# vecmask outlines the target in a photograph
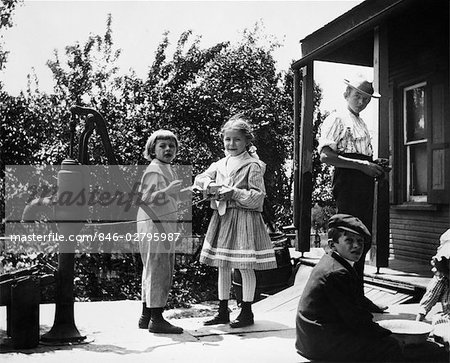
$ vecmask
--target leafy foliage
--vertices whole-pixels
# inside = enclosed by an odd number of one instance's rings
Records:
[[[320,161],[320,156],[317,149],[318,143],[317,138],[319,135],[320,127],[327,115],[322,115],[320,111],[317,111],[313,126],[313,132],[314,142],[312,159],[313,179],[313,183],[312,204],[316,203],[320,206],[334,207],[334,202],[332,192],[332,167],[329,165]]]
[[[203,264],[197,261],[187,261],[183,263],[177,263],[175,267],[175,271],[173,283],[169,296],[167,306],[168,308],[181,307],[188,307],[193,304],[205,301],[217,300],[217,269],[211,267]]]
[[[84,253],[76,255],[75,262],[74,297],[76,301],[108,301],[126,299],[132,299],[139,300],[141,293],[141,283],[142,263],[139,254],[88,254]],[[187,260],[176,264],[174,278],[167,305],[168,308],[185,307],[204,301],[217,300],[217,270],[193,260]],[[42,266],[57,266],[57,253],[41,254],[10,254],[1,256],[0,260],[3,264],[3,273],[25,268],[38,264]],[[47,303],[54,302],[56,294],[55,283],[41,288],[41,303]]]
[[[162,128],[171,129],[178,135],[181,145],[176,163],[192,165],[194,176],[223,156],[220,127],[229,117],[238,112],[244,113],[251,121],[256,135],[255,143],[260,157],[267,165],[265,180],[267,195],[265,207],[265,219],[277,226],[291,224],[291,182],[285,166],[292,154],[292,103],[293,75],[289,72],[284,73],[277,72],[272,54],[278,45],[276,41],[265,39],[259,26],[244,32],[241,40],[235,44],[224,42],[205,49],[200,46],[200,38],[187,31],[180,36],[173,54],[169,53],[169,33],[164,33],[145,78],[141,79],[133,72],[126,74],[120,73],[117,64],[121,50],[114,47],[111,15],[106,21],[106,33],[102,36],[90,35],[85,42],[66,46],[64,55],[56,52],[48,63],[56,85],[52,94],[41,93],[37,78],[30,76],[28,90],[17,97],[13,97],[0,90],[2,134],[2,174],[6,164],[31,164],[58,165],[69,154],[68,110],[75,104],[95,108],[105,117],[113,150],[122,165],[147,164],[141,153],[147,139],[153,131]],[[105,300],[116,298],[137,298],[140,294],[140,259],[131,254],[113,255],[84,254],[77,257],[75,286],[78,299]],[[170,306],[177,306],[215,297],[215,270],[193,262],[177,266]],[[211,211],[205,202],[193,208],[193,234],[203,234],[206,230]],[[89,147],[90,164],[107,164],[107,159],[99,136],[93,133]],[[318,162],[315,154],[314,173],[315,180],[327,181],[328,171]],[[84,120],[78,120],[77,136],[83,127]],[[320,191],[313,200],[327,200]],[[320,102],[320,90],[316,89],[316,102]],[[323,120],[319,114],[315,128]],[[15,268],[20,261],[15,261],[10,267]],[[10,256],[3,261],[8,263],[12,261]],[[49,254],[46,258],[53,259],[55,255]]]
[[[335,205],[332,193],[332,167],[329,165],[320,161],[320,156],[317,149],[318,143],[317,139],[320,131],[320,127],[327,115],[323,115],[318,109],[318,105],[320,104],[320,89],[316,88],[316,98],[315,102],[316,116],[313,125],[313,133],[314,141],[312,158],[313,180],[312,202],[313,206],[311,212],[311,226],[317,231],[321,230],[326,232],[328,219],[336,212]]]
[[[32,120],[37,116],[45,120],[42,124],[46,131],[44,145],[37,149],[32,147],[26,149],[36,151],[31,155],[27,150],[27,159],[45,163],[57,163],[61,161],[63,145],[68,144],[67,127],[62,121],[65,115],[64,109],[74,104],[87,105],[98,109],[107,121],[111,141],[115,152],[122,164],[143,164],[147,162],[142,156],[142,150],[148,137],[154,131],[160,128],[172,129],[182,142],[177,162],[192,165],[194,175],[206,169],[209,164],[223,156],[220,127],[233,113],[244,112],[252,122],[256,136],[255,142],[261,159],[267,164],[266,181],[267,196],[265,209],[267,220],[279,225],[290,224],[290,199],[291,187],[286,174],[285,163],[292,151],[292,127],[291,90],[292,76],[289,72],[285,77],[276,71],[272,50],[279,45],[274,42],[264,46],[259,44],[261,36],[259,28],[244,32],[242,40],[237,44],[221,43],[206,49],[200,48],[200,37],[194,39],[190,30],[181,35],[171,59],[168,54],[169,34],[165,33],[155,55],[155,59],[148,72],[146,80],[140,79],[133,73],[119,77],[115,63],[120,55],[120,50],[114,50],[110,16],[108,17],[106,34],[102,37],[91,35],[85,43],[66,47],[65,64],[57,51],[48,63],[56,83],[54,96],[46,96],[29,90],[29,100],[36,99],[44,108],[45,115],[31,115]],[[197,206],[194,210],[193,233],[205,232],[209,217],[209,209],[206,204]],[[106,158],[99,138],[93,135],[90,150],[92,164],[106,164]],[[50,110],[44,105],[60,105]],[[51,123],[54,127],[52,133],[47,132]],[[14,143],[12,134],[9,140]],[[6,150],[16,151],[11,147]]]
[[[21,0],[3,0],[0,4],[0,70],[2,70],[7,60],[7,56],[8,52],[3,48],[3,31],[13,26],[12,18],[17,5],[23,1]],[[0,83],[0,90],[1,88],[1,81]]]

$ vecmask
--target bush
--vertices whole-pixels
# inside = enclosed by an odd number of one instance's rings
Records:
[[[56,83],[54,93],[48,94],[29,88],[25,94],[13,97],[0,90],[0,110],[4,116],[1,124],[5,132],[2,142],[3,160],[0,181],[4,182],[4,164],[43,165],[59,165],[69,152],[69,139],[67,113],[73,104],[95,107],[105,118],[112,149],[120,164],[127,165],[147,164],[141,154],[148,135],[160,128],[171,128],[179,137],[182,145],[176,163],[192,165],[194,176],[224,155],[219,133],[222,123],[235,113],[242,112],[252,121],[258,153],[267,166],[265,178],[267,194],[265,209],[266,219],[278,227],[292,223],[291,188],[285,165],[287,159],[292,153],[292,74],[288,71],[284,76],[276,70],[273,52],[279,45],[274,41],[265,42],[263,33],[257,28],[245,32],[238,44],[220,43],[206,49],[200,48],[199,38],[192,39],[192,31],[182,33],[171,60],[167,54],[169,39],[165,33],[156,53],[154,61],[144,79],[138,78],[135,73],[119,76],[117,62],[121,49],[115,49],[112,36],[112,20],[109,15],[104,36],[90,35],[86,41],[66,47],[65,58],[56,52],[48,64]],[[139,299],[142,266],[139,256],[131,254],[79,254],[75,260],[75,298],[80,301]],[[171,296],[168,303],[169,307],[184,306],[197,302],[216,299],[216,271],[194,261],[177,264]],[[57,255],[50,253],[31,257],[3,255],[5,266],[13,269],[42,262],[56,265]],[[93,135],[88,149],[90,165],[103,165],[108,163],[99,135]],[[205,203],[193,209],[193,234],[202,234],[206,229],[211,211]],[[2,189],[0,195],[3,234],[5,221],[4,198],[9,195]],[[53,292],[49,287],[42,299],[51,301]],[[78,120],[76,139],[80,136],[83,120]],[[75,143],[73,157],[79,151]]]
[[[186,308],[194,304],[206,301],[217,300],[217,269],[200,263],[199,261],[190,261],[183,264],[177,264],[175,267],[175,274],[172,288],[169,295],[169,299],[167,305],[168,308],[177,308],[182,307]]]
[[[75,266],[74,295],[75,301],[96,301],[141,300],[141,283],[142,263],[139,254],[89,254],[83,253],[75,256]],[[217,300],[217,269],[202,264],[195,260],[186,260],[176,263],[172,290],[171,288],[167,305],[168,308],[186,308],[193,304],[199,303],[204,301]],[[44,254],[20,255],[7,253],[0,257],[4,273],[11,272],[37,265],[41,266],[40,269],[48,273],[49,269],[44,266],[57,266],[57,254]],[[41,303],[54,303],[56,291],[54,284],[41,289]]]

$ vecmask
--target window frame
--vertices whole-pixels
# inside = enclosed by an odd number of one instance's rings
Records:
[[[428,175],[426,179],[427,184],[426,189],[426,195],[412,195],[411,192],[412,187],[411,164],[411,147],[417,145],[425,145],[426,150],[428,150],[428,130],[429,126],[428,113],[428,104],[427,100],[428,94],[428,85],[427,81],[422,81],[403,87],[402,91],[403,115],[403,145],[405,156],[405,170],[406,174],[405,183],[405,192],[404,196],[407,203],[428,203],[429,186]],[[425,137],[419,140],[408,141],[407,106],[407,93],[412,90],[424,87],[424,105],[423,114],[425,121]]]

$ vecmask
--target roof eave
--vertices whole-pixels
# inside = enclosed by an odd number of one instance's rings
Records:
[[[378,24],[385,20],[394,10],[397,10],[399,5],[410,0],[399,0],[390,3],[388,6],[377,8],[372,12],[368,12],[364,18],[355,23],[353,19],[357,13],[364,11],[365,2],[357,6],[320,29],[309,35],[302,40],[302,51],[305,49],[304,44],[308,42],[316,43],[318,38],[322,38],[326,39],[320,45],[315,47],[310,50],[300,59],[292,64],[291,69],[298,69],[315,60],[320,60],[320,57],[348,41],[346,40],[354,39],[357,33],[361,34],[373,28]],[[346,26],[346,24],[352,24],[352,26]],[[386,2],[380,1],[383,5]]]

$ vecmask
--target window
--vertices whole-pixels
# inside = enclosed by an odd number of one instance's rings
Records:
[[[406,200],[410,202],[427,202],[428,179],[427,160],[427,141],[426,83],[424,82],[403,89],[404,120],[404,145],[406,156],[406,194]]]
[[[419,83],[400,84],[395,90],[395,98],[392,102],[392,106],[399,106],[392,109],[394,117],[390,118],[395,133],[391,139],[395,165],[390,175],[392,179],[391,202],[400,204],[400,208],[428,208],[437,205],[448,205],[450,201],[450,123],[448,122],[450,113],[450,92],[446,75],[436,74]]]

